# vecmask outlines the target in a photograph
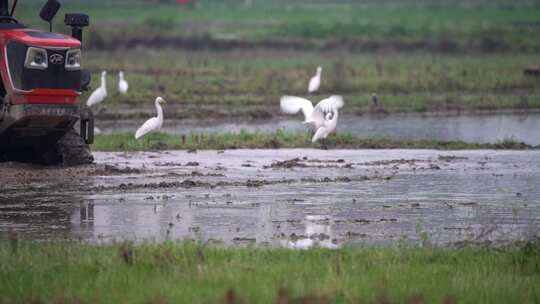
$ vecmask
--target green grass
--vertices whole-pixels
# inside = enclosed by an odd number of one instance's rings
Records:
[[[346,113],[369,113],[370,93],[379,93],[386,110],[392,113],[521,109],[540,108],[540,77],[524,76],[524,68],[540,65],[537,54],[540,49],[540,2],[535,0],[503,1],[437,1],[433,0],[399,1],[304,1],[298,0],[254,1],[253,7],[245,7],[240,0],[217,1],[201,0],[199,7],[193,9],[172,5],[155,5],[133,0],[113,1],[88,1],[72,0],[64,3],[59,16],[68,11],[86,11],[92,16],[91,26],[85,35],[88,45],[83,64],[93,72],[92,87],[98,87],[100,70],[108,70],[112,74],[124,69],[130,85],[130,95],[121,97],[111,93],[107,102],[112,108],[109,118],[128,118],[125,113],[114,111],[115,106],[138,107],[142,105],[150,107],[155,96],[162,95],[183,110],[168,115],[178,118],[199,118],[220,116],[254,117],[261,112],[265,118],[279,113],[277,103],[282,94],[306,95],[308,81],[319,64],[324,68],[321,92],[313,99],[320,99],[330,94],[340,94],[346,97]],[[37,11],[43,1],[29,0],[19,3],[18,17],[31,25],[46,27],[37,17]],[[246,47],[225,51],[218,41],[230,41],[249,46],[258,43],[269,43],[252,49]],[[272,42],[278,40],[302,46],[294,51],[273,46]],[[114,74],[109,77],[109,92],[115,92]],[[207,47],[193,51],[186,51],[197,43]],[[56,29],[61,30],[62,18],[58,17]]]
[[[494,110],[540,108],[540,77],[524,76],[524,68],[540,65],[537,54],[540,49],[540,1],[521,0],[509,2],[480,0],[472,1],[340,1],[334,4],[323,1],[254,1],[253,7],[245,7],[240,0],[218,1],[202,0],[198,8],[192,9],[171,5],[155,5],[133,0],[117,1],[73,1],[65,2],[59,16],[68,11],[87,11],[92,17],[92,24],[85,36],[90,48],[85,54],[83,65],[93,73],[93,88],[98,87],[100,70],[107,70],[113,74],[123,69],[130,84],[130,94],[121,97],[115,94],[115,75],[108,76],[110,95],[106,102],[110,107],[108,118],[129,118],[140,115],[141,106],[151,108],[151,101],[160,94],[181,110],[168,113],[169,117],[178,118],[269,117],[279,114],[278,101],[282,94],[306,95],[307,83],[319,64],[324,68],[321,92],[314,100],[333,94],[345,95],[346,102],[345,113],[368,113],[371,93],[378,93],[385,108],[389,113]],[[18,16],[28,24],[44,27],[44,23],[37,20],[37,11],[42,1],[27,0],[19,3]],[[253,49],[243,47],[225,52],[217,41],[231,41],[242,43],[270,43]],[[274,40],[284,40],[306,47],[295,51],[273,47]],[[208,47],[194,51],[185,50],[199,43]],[[123,106],[132,109],[131,115],[116,109]],[[176,43],[187,37],[195,40]],[[88,92],[80,98],[86,101]]]
[[[346,102],[345,113],[364,113],[369,111],[371,93],[377,93],[386,110],[391,113],[404,112],[423,112],[522,109],[540,108],[540,78],[523,75],[523,69],[539,61],[536,55],[516,54],[511,56],[500,54],[439,55],[430,53],[412,54],[387,53],[377,54],[360,54],[344,52],[330,52],[326,53],[308,52],[243,51],[239,52],[186,52],[167,49],[162,50],[138,49],[129,51],[103,52],[89,51],[85,57],[85,66],[93,72],[93,88],[99,86],[99,73],[103,68],[110,72],[108,87],[111,95],[106,101],[111,110],[107,114],[111,118],[126,118],[127,113],[114,109],[122,106],[131,108],[130,114],[135,114],[141,106],[151,109],[154,97],[161,95],[168,100],[168,107],[178,107],[179,111],[167,111],[168,117],[187,118],[211,118],[217,116],[255,116],[261,112],[266,117],[279,114],[279,97],[284,94],[306,96],[307,84],[317,65],[324,67],[321,91],[318,96],[309,97],[316,101],[333,94],[343,94]],[[130,93],[126,96],[116,95],[116,72],[123,69],[130,84]],[[88,92],[81,99],[86,100]]]
[[[285,303],[307,303],[308,298],[326,303],[537,303],[540,298],[540,242],[534,241],[502,249],[483,247],[467,247],[459,249],[402,246],[386,248],[368,248],[348,247],[337,250],[315,249],[301,250],[251,248],[228,248],[198,245],[190,242],[134,245],[120,244],[94,246],[74,243],[31,243],[14,240],[0,242],[0,302],[5,303],[275,303],[278,298]]]
[[[343,38],[406,43],[413,42],[449,42],[459,50],[470,48],[489,51],[503,50],[538,50],[540,46],[540,28],[537,17],[540,13],[540,3],[536,1],[521,0],[517,1],[433,1],[338,1],[255,1],[252,7],[243,6],[243,1],[199,1],[200,5],[195,8],[184,8],[177,5],[166,5],[146,4],[141,1],[71,1],[64,3],[59,16],[71,11],[84,11],[92,17],[92,33],[91,41],[102,39],[110,46],[128,41],[134,37],[158,36],[163,37],[211,37],[215,39],[265,40],[274,39],[311,39],[334,40]],[[28,0],[21,3],[16,15],[26,23],[45,28],[44,23],[38,20],[37,13],[42,2]],[[63,29],[62,17],[56,19],[56,29]]]
[[[92,149],[98,151],[133,151],[191,149],[207,150],[236,149],[267,149],[290,148],[321,148],[344,149],[436,149],[449,150],[472,149],[536,149],[540,148],[527,145],[509,140],[494,144],[472,144],[461,142],[449,142],[433,140],[399,140],[368,138],[359,138],[349,134],[339,134],[328,138],[324,145],[311,143],[311,137],[306,133],[287,133],[283,132],[269,133],[242,133],[214,134],[202,134],[174,135],[162,133],[151,134],[139,140],[135,140],[133,134],[123,134],[97,135]]]

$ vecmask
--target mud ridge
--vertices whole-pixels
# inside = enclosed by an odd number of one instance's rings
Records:
[[[325,51],[346,50],[352,52],[372,53],[383,51],[392,51],[409,52],[422,51],[446,53],[469,52],[492,53],[496,52],[525,51],[535,52],[540,50],[510,45],[503,40],[496,40],[492,39],[488,42],[470,43],[464,44],[450,38],[412,41],[388,40],[374,40],[350,38],[336,39],[323,41],[306,39],[270,39],[259,41],[249,41],[237,39],[216,39],[208,36],[192,37],[173,37],[164,35],[144,36],[131,35],[127,36],[114,35],[111,39],[103,39],[98,33],[95,38],[91,34],[88,47],[101,50],[132,49],[137,47],[154,48],[168,47],[190,51],[229,51],[246,50],[250,51],[257,50],[292,51]]]
[[[115,186],[100,186],[84,189],[90,192],[113,191],[130,191],[140,189],[173,189],[180,188],[184,189],[197,188],[207,188],[211,189],[219,187],[238,187],[257,188],[265,186],[288,184],[307,183],[342,183],[359,182],[371,180],[390,180],[392,176],[362,176],[360,177],[341,177],[331,178],[327,177],[318,179],[316,178],[289,179],[273,180],[251,180],[232,182],[221,181],[216,183],[205,182],[188,179],[181,181],[150,183],[141,184],[129,183],[125,183]]]
[[[38,180],[59,179],[65,178],[74,179],[78,179],[93,176],[111,176],[120,175],[141,174],[147,171],[145,170],[136,168],[126,167],[123,168],[111,165],[95,164],[71,167],[57,166],[45,166],[27,163],[9,162],[4,163],[0,163],[0,183],[4,184],[15,183],[23,184]]]

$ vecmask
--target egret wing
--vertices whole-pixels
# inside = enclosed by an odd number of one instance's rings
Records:
[[[135,134],[135,138],[138,139],[147,134],[153,131],[159,130],[161,126],[160,125],[158,118],[155,117],[148,120],[137,130]]]
[[[127,81],[123,80],[119,82],[119,89],[120,93],[124,94],[127,93],[128,89],[129,89],[129,85],[128,85]]]
[[[311,119],[315,122],[321,125],[325,124],[326,118],[326,113],[332,112],[336,112],[344,106],[344,102],[342,96],[335,95],[323,100],[317,104],[313,111],[312,117]]]
[[[282,112],[289,114],[295,114],[302,110],[306,121],[310,118],[313,112],[313,106],[312,102],[306,99],[298,97],[292,96],[282,96],[280,103]]]
[[[91,107],[92,106],[97,104],[101,102],[105,99],[106,95],[106,91],[101,88],[101,87],[97,89],[92,93],[87,101],[87,106]]]
[[[344,105],[344,101],[342,96],[339,96],[335,95],[323,100],[317,104],[316,109],[320,109],[323,113],[325,112],[329,112],[341,109]]]

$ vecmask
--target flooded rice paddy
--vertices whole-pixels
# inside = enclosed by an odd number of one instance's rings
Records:
[[[342,150],[334,151],[294,149],[290,150],[249,150],[184,152],[179,151],[132,153],[95,153],[96,165],[79,168],[44,168],[14,163],[0,163],[0,236],[12,234],[36,240],[80,240],[99,243],[117,240],[170,240],[193,239],[205,242],[231,244],[251,244],[303,248],[317,245],[331,248],[345,244],[387,245],[402,242],[418,243],[424,241],[445,245],[468,241],[505,241],[525,238],[540,231],[540,151],[454,151],[408,150]]]
[[[412,114],[381,116],[374,115],[358,116],[345,115],[341,117],[338,128],[340,132],[348,132],[360,137],[371,137],[397,139],[435,139],[445,141],[462,141],[470,143],[494,143],[508,139],[526,143],[530,145],[540,145],[540,112],[530,112],[528,113],[509,113],[443,116]],[[263,120],[234,122],[220,121],[211,121],[204,125],[204,121],[169,120],[165,122],[163,130],[168,133],[179,134],[184,134],[192,132],[214,133],[247,131],[248,132],[273,132],[280,130],[295,132],[305,132],[305,126],[301,124],[301,117],[290,116],[279,120]],[[143,123],[144,119],[134,120],[97,121],[97,125],[103,133],[133,132]]]

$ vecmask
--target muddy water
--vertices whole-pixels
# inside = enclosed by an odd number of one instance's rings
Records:
[[[474,143],[493,143],[507,139],[512,139],[532,145],[540,145],[540,112],[532,112],[528,113],[517,113],[451,116],[396,115],[386,116],[345,116],[340,118],[339,131],[352,133],[362,137],[380,137],[400,139],[434,139],[450,141],[455,140]],[[302,131],[306,129],[300,122],[300,117],[293,117],[280,120],[274,120],[243,122],[212,122],[202,127],[200,121],[190,122],[171,120],[164,122],[164,132],[177,133],[203,132],[207,133],[220,132],[239,132],[243,130],[250,132],[274,132],[279,129],[290,131]],[[144,120],[121,121],[100,121],[96,124],[104,133],[121,132],[134,132]]]
[[[229,244],[246,244],[253,243],[303,248],[315,245],[333,247],[346,243],[375,245],[427,241],[443,245],[464,241],[505,241],[525,238],[540,231],[540,152],[488,151],[461,151],[457,152],[393,150],[348,151],[292,150],[239,150],[190,153],[179,151],[157,153],[95,153],[97,165],[74,169],[49,169],[11,164],[0,164],[0,237],[14,234],[35,240],[74,239],[100,243],[115,240],[167,240],[190,239]]]

